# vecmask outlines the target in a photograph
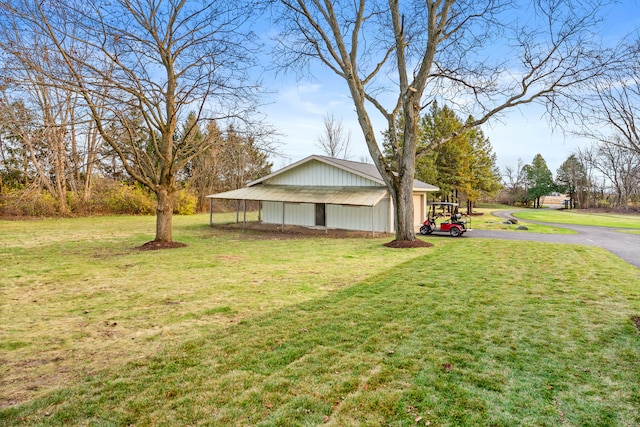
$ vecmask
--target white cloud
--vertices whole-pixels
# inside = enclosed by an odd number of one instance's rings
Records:
[[[294,111],[297,113],[303,112],[320,115],[323,114],[324,110],[317,102],[317,93],[321,90],[322,86],[318,84],[308,85],[291,87],[281,92],[280,99],[278,103],[279,109],[285,108],[290,111]]]

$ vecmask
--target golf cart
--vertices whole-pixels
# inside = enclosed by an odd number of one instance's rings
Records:
[[[453,237],[457,237],[470,230],[467,226],[467,222],[462,219],[462,214],[458,213],[458,203],[442,202],[434,202],[429,204],[428,218],[424,222],[420,229],[420,234],[427,235],[434,233],[448,233]],[[446,208],[451,214],[450,218],[439,223],[439,227],[436,223],[436,219],[445,216],[444,212]],[[436,213],[436,208],[440,206],[441,212]]]

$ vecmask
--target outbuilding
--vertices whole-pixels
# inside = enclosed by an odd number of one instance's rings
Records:
[[[261,202],[261,222],[273,224],[311,227],[379,232],[394,232],[394,211],[391,197],[383,180],[375,165],[317,155],[312,155],[260,179],[250,182],[243,188],[208,196],[211,208],[214,199],[249,200]],[[427,193],[437,191],[438,187],[416,180],[413,189],[414,213],[414,226],[419,227],[424,220],[426,212]]]

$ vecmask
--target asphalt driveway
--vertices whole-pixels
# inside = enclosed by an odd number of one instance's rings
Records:
[[[640,235],[625,233],[611,227],[603,227],[536,222],[527,220],[527,222],[550,225],[573,230],[579,234],[545,234],[525,232],[482,230],[476,230],[462,235],[467,238],[490,238],[512,240],[520,240],[558,243],[581,244],[600,247],[607,250],[640,269]],[[502,211],[493,214],[503,218],[509,218],[515,212]]]

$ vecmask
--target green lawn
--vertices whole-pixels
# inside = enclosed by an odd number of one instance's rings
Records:
[[[601,213],[590,213],[582,211],[568,210],[542,209],[533,209],[517,212],[515,216],[526,220],[541,221],[555,223],[583,225],[602,226],[621,228],[640,229],[640,215],[629,215]]]
[[[560,227],[531,223],[526,221],[522,221],[518,215],[518,224],[505,224],[505,219],[492,214],[493,212],[502,211],[510,211],[515,209],[502,205],[495,205],[491,206],[484,206],[473,210],[477,213],[481,213],[482,215],[470,217],[470,226],[472,229],[493,230],[498,230],[520,232],[530,232],[548,234],[575,234],[575,231]],[[519,226],[525,226],[528,230],[518,230]]]
[[[618,230],[621,232],[629,234],[640,234],[640,230],[634,229],[626,229],[624,230]]]
[[[207,216],[176,217],[174,237],[190,246],[172,251],[142,252],[131,249],[152,238],[153,217],[125,217],[0,223],[0,358],[0,425],[334,425],[455,426],[464,425],[607,426],[640,424],[640,335],[630,318],[640,315],[639,271],[605,251],[592,247],[471,239],[433,239],[434,248],[395,250],[381,246],[388,238],[329,239],[320,237],[283,240],[277,236],[209,229]]]

